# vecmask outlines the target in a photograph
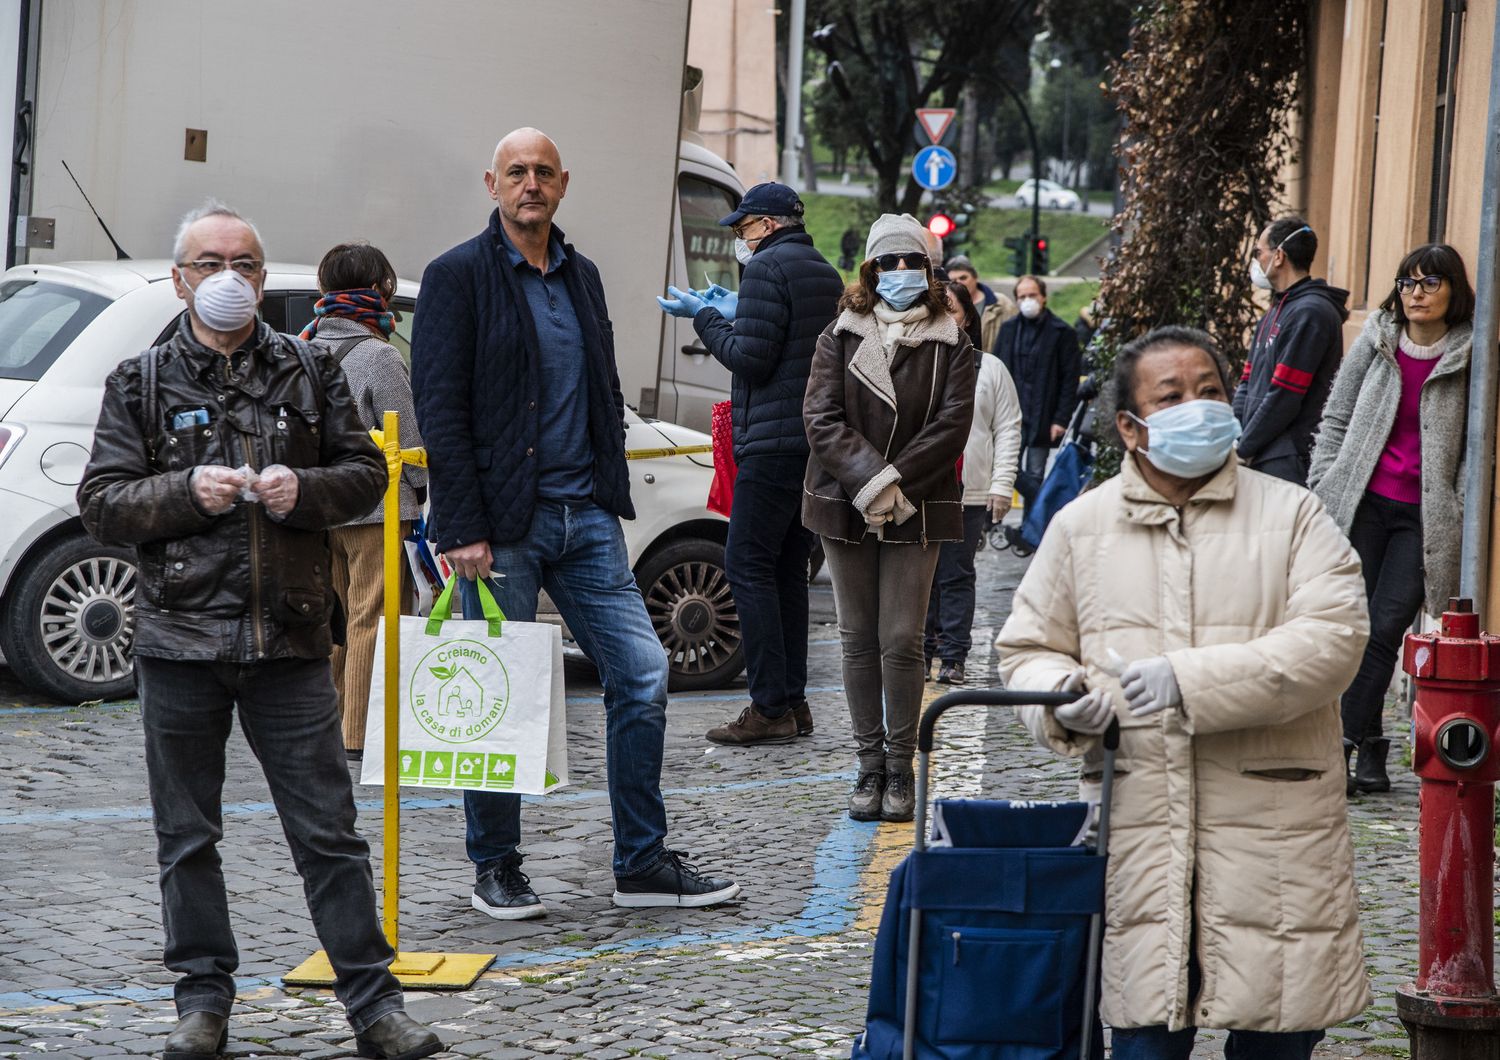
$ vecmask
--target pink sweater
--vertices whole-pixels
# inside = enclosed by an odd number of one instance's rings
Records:
[[[1421,455],[1420,400],[1422,387],[1447,346],[1443,340],[1426,347],[1414,345],[1403,331],[1399,341],[1396,357],[1401,374],[1402,388],[1395,419],[1384,449],[1369,482],[1369,491],[1388,499],[1411,504],[1421,504]]]

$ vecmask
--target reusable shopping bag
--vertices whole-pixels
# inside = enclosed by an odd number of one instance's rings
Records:
[[[561,630],[552,624],[506,620],[484,581],[476,583],[485,619],[467,620],[451,618],[457,577],[450,579],[427,618],[404,616],[400,619],[399,734],[396,783],[403,786],[543,794],[568,783],[565,706]],[[384,784],[386,678],[383,662],[387,628],[383,618],[377,634],[361,783]]]

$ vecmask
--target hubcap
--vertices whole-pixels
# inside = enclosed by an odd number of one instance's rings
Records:
[[[741,637],[738,617],[726,576],[720,566],[707,562],[685,562],[673,566],[661,575],[646,594],[646,604],[654,627],[667,652],[671,669],[683,674],[702,674],[710,672],[727,663],[740,646]]]
[[[107,684],[128,676],[132,669],[130,650],[133,637],[133,609],[137,572],[135,566],[126,560],[97,556],[72,565],[57,577],[42,601],[39,625],[43,643],[55,665],[70,676],[90,683]]]

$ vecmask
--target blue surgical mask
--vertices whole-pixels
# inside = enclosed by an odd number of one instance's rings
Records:
[[[1241,434],[1241,426],[1228,403],[1216,400],[1201,399],[1186,402],[1160,410],[1143,420],[1131,412],[1126,414],[1148,429],[1149,449],[1136,450],[1160,471],[1184,479],[1199,478],[1219,469],[1228,458],[1235,442]]]
[[[904,311],[910,308],[930,286],[925,270],[902,270],[898,269],[880,273],[877,282],[877,294],[892,308],[898,311]]]

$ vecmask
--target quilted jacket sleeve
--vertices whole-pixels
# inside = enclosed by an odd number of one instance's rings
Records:
[[[1041,691],[1057,691],[1079,665],[1081,651],[1072,558],[1073,540],[1065,519],[1055,518],[1014,594],[1010,614],[996,640],[1001,678],[1007,687]],[[1081,756],[1094,745],[1098,737],[1070,732],[1055,720],[1051,711],[1040,707],[1025,707],[1020,710],[1021,719],[1038,743],[1068,756]]]
[[[77,499],[85,529],[98,541],[107,545],[132,546],[193,535],[213,525],[218,517],[205,514],[194,503],[188,484],[190,470],[159,473],[150,466],[141,425],[141,389],[138,363],[134,357],[117,368],[107,379],[90,459],[77,491]]]
[[[693,326],[710,353],[736,376],[753,385],[764,383],[771,378],[785,350],[791,313],[791,293],[783,270],[774,262],[753,258],[742,276],[735,319],[731,324],[711,305],[694,315]]]
[[[1284,621],[1264,634],[1246,642],[1177,649],[1166,653],[1181,690],[1186,729],[1196,735],[1281,724],[1331,702],[1343,692],[1359,668],[1369,629],[1364,583],[1357,554],[1314,494],[1301,491],[1286,582],[1288,594]]]
[[[471,430],[474,372],[477,336],[476,315],[470,289],[441,258],[425,270],[415,319],[412,346],[412,384],[418,419],[428,452],[432,515],[440,551],[487,540],[489,531]]]

